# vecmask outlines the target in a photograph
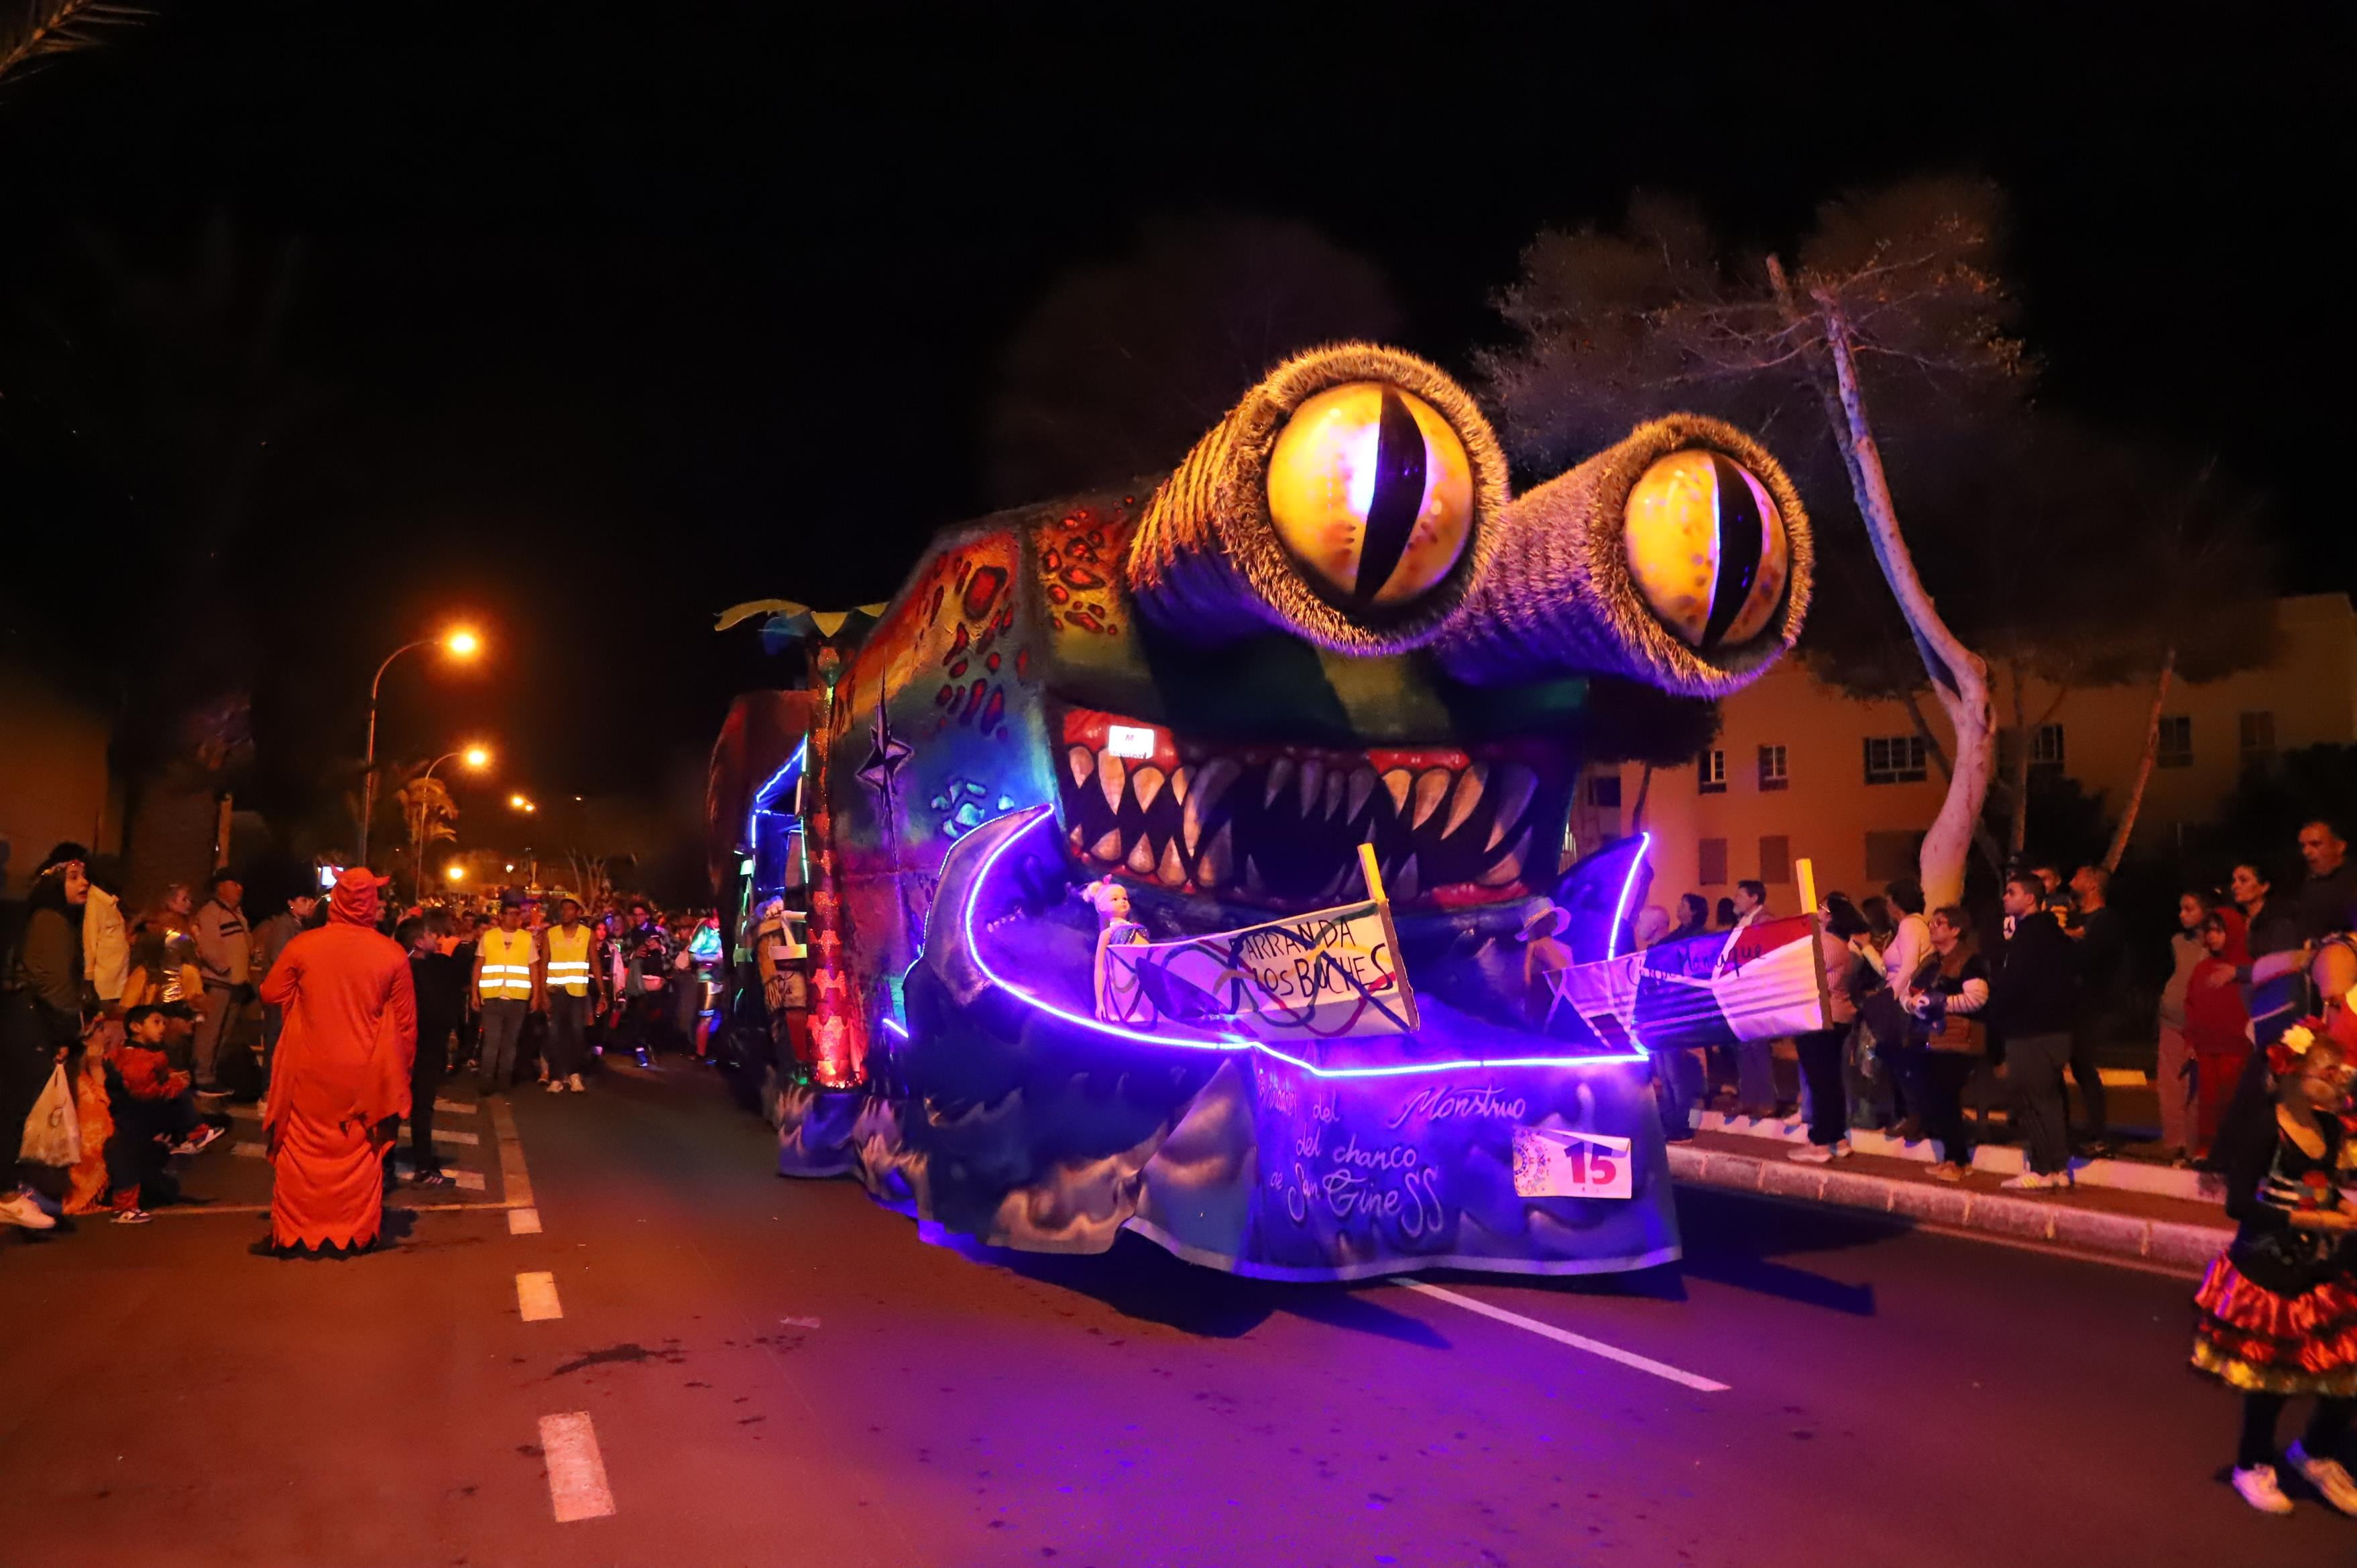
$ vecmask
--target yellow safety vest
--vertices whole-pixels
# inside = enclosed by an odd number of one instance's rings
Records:
[[[569,940],[561,926],[550,926],[545,932],[547,952],[546,986],[576,997],[588,996],[591,972],[590,951],[593,931],[584,923]]]
[[[480,935],[480,992],[485,1000],[505,998],[529,1001],[533,991],[532,980],[535,946],[532,932],[521,929],[512,933],[491,928]]]

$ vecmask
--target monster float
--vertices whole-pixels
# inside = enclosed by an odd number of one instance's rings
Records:
[[[1626,840],[1563,874],[1569,796],[1593,735],[1591,677],[1708,697],[1735,690],[1781,655],[1801,630],[1813,562],[1806,519],[1789,478],[1757,442],[1716,420],[1673,415],[1515,498],[1498,441],[1470,397],[1431,364],[1386,348],[1350,344],[1301,355],[1274,371],[1159,485],[999,514],[942,533],[897,598],[822,649],[812,694],[792,802],[809,928],[809,1071],[780,1090],[780,1169],[791,1176],[856,1175],[881,1202],[990,1243],[1036,1250],[1100,1251],[1127,1228],[1196,1262],[1267,1278],[1333,1279],[1440,1265],[1539,1273],[1632,1269],[1675,1259],[1679,1247],[1646,1052],[1811,1027],[1822,1018],[1822,978],[1805,919],[1687,950],[1622,952],[1644,841]],[[1521,936],[1568,921],[1582,964],[1529,983]],[[761,801],[730,803],[753,860]]]

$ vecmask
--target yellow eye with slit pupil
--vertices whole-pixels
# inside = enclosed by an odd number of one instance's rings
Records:
[[[1762,634],[1782,603],[1791,568],[1789,534],[1772,498],[1756,476],[1720,453],[1688,448],[1653,461],[1631,491],[1624,517],[1627,558],[1631,576],[1656,617],[1688,646],[1703,651],[1747,644]]]
[[[1415,600],[1442,582],[1464,553],[1472,517],[1472,474],[1463,444],[1448,422],[1423,398],[1383,382],[1359,381],[1331,387],[1304,401],[1279,435],[1268,467],[1267,496],[1274,530],[1295,563],[1320,593],[1350,609],[1391,607]]]

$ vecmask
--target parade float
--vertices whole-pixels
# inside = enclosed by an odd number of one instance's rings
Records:
[[[1379,346],[1338,345],[1280,365],[1158,482],[995,515],[941,533],[891,602],[830,618],[781,600],[738,607],[809,651],[809,689],[741,699],[714,762],[716,869],[735,875],[748,913],[773,896],[806,913],[807,1047],[774,1093],[784,1174],[856,1176],[881,1203],[986,1243],[1036,1251],[1101,1251],[1129,1229],[1194,1262],[1266,1278],[1318,1281],[1438,1266],[1543,1273],[1640,1269],[1678,1257],[1654,1063],[1692,1046],[1785,1035],[1823,1022],[1824,981],[1807,918],[1632,953],[1628,930],[1646,875],[1641,834],[1574,854],[1566,829],[1578,768],[1598,748],[1592,693],[1600,680],[1713,697],[1755,678],[1798,637],[1812,580],[1809,526],[1789,478],[1757,441],[1714,419],[1671,415],[1516,497],[1496,436],[1469,394],[1426,361]]]

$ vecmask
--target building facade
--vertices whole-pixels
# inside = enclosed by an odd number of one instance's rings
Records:
[[[1721,705],[1722,734],[1702,758],[1678,768],[1590,770],[1573,822],[1583,850],[1635,829],[1641,790],[1643,827],[1654,834],[1652,901],[1666,908],[1688,889],[1716,900],[1746,877],[1767,883],[1773,908],[1794,907],[1792,862],[1811,858],[1820,888],[1861,896],[1915,871],[1917,844],[1945,796],[1945,780],[1900,702],[1854,702],[1791,659]],[[2292,596],[2276,602],[2281,650],[2272,665],[2203,684],[2174,683],[2164,711],[2158,754],[2136,830],[2137,844],[2156,844],[2212,816],[2246,768],[2302,746],[2357,743],[2357,611],[2344,594]],[[2116,810],[2134,782],[2151,710],[2150,686],[2075,690],[2029,739],[2032,766],[2057,768]],[[1953,740],[1939,708],[1927,698],[1921,705],[1944,746]],[[2033,714],[2048,707],[2055,693],[2032,682],[2024,707]]]

